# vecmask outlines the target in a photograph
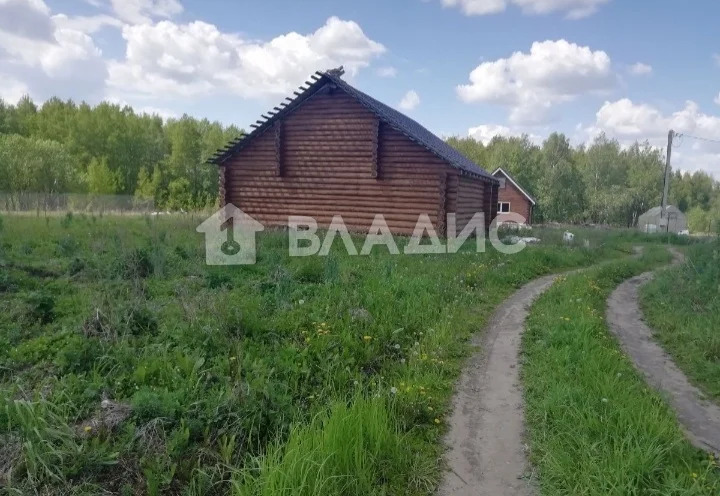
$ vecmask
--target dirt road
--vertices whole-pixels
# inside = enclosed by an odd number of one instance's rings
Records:
[[[536,280],[521,288],[495,311],[486,332],[474,338],[473,346],[481,348],[472,357],[461,376],[453,402],[453,413],[450,419],[450,430],[445,441],[449,449],[446,459],[450,469],[440,486],[439,494],[443,496],[476,496],[529,495],[534,493],[525,451],[524,434],[523,397],[518,368],[519,350],[524,323],[533,300],[551,286],[557,275],[551,275]]]
[[[687,378],[674,363],[672,359],[653,339],[653,332],[643,321],[638,302],[638,288],[652,278],[652,273],[648,272],[624,282],[613,292],[608,301],[607,318],[610,327],[637,368],[644,374],[651,385],[665,395],[674,410],[689,440],[696,446],[720,455],[720,407],[704,399],[702,393],[689,382]],[[675,263],[679,263],[683,258],[677,251],[672,249]]]

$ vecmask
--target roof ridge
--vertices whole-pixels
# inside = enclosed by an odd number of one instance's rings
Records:
[[[339,73],[328,71],[318,71],[311,76],[312,81],[305,81],[306,87],[302,85],[294,93],[294,98],[285,98],[290,101],[274,108],[275,112],[268,112],[270,116],[262,115],[265,120],[258,120],[256,124],[250,125],[255,128],[252,132],[235,140],[224,148],[219,150],[208,162],[220,165],[255,137],[264,133],[273,123],[298,107],[330,81],[352,96],[361,104],[377,116],[382,121],[386,122],[413,141],[419,144],[455,168],[468,175],[498,181],[495,177],[413,119],[359,90],[342,79]]]

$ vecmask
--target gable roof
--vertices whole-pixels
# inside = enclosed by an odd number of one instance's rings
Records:
[[[306,82],[309,87],[300,86],[300,92],[294,92],[296,98],[286,98],[289,102],[285,103],[271,111],[269,116],[263,115],[264,119],[251,126],[256,128],[250,133],[230,142],[227,147],[218,151],[208,162],[220,165],[245,146],[256,137],[264,133],[278,120],[283,118],[296,109],[306,100],[328,85],[334,85],[352,97],[374,114],[384,123],[389,125],[413,141],[419,144],[464,174],[469,176],[497,181],[495,177],[487,172],[414,120],[364,93],[345,82],[336,71],[318,72],[311,76],[314,82]]]
[[[514,180],[510,174],[500,167],[493,172],[493,177],[499,172],[503,174],[533,205],[537,205],[535,199],[528,193]]]

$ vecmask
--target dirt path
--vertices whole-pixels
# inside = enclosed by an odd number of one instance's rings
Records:
[[[518,359],[522,331],[532,301],[550,286],[558,275],[551,275],[536,280],[522,287],[495,311],[486,332],[475,336],[472,345],[481,349],[473,355],[461,375],[453,402],[453,412],[449,422],[450,430],[444,442],[450,448],[445,457],[450,469],[439,488],[440,496],[469,495],[478,496],[529,495],[534,493],[525,452],[524,433],[523,398],[518,368]]]
[[[653,277],[649,271],[623,283],[613,292],[608,301],[607,318],[610,327],[635,365],[646,377],[649,383],[664,394],[673,408],[689,440],[696,446],[720,455],[720,407],[705,400],[701,392],[690,383],[687,378],[674,363],[672,359],[653,339],[653,332],[643,321],[638,302],[638,288]],[[682,261],[682,255],[672,248],[675,263]]]

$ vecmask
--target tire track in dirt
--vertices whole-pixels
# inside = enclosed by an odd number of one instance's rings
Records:
[[[697,447],[720,455],[720,406],[706,400],[701,392],[689,382],[687,378],[661,346],[653,339],[653,331],[644,323],[638,300],[638,291],[640,286],[653,278],[653,272],[647,272],[622,283],[610,296],[606,312],[608,324],[637,369],[644,374],[648,382],[665,396],[674,410],[687,437]],[[684,256],[671,247],[675,263],[680,263]]]
[[[442,496],[472,496],[532,495],[534,490],[525,451],[524,434],[523,394],[518,366],[521,337],[529,310],[535,298],[548,289],[559,275],[551,275],[540,278],[525,285],[498,307],[494,313],[485,332],[473,336],[472,345],[481,349],[473,354],[460,377],[453,400],[453,410],[449,422],[450,429],[444,441],[449,450],[445,457],[450,470],[445,475],[437,493]]]

